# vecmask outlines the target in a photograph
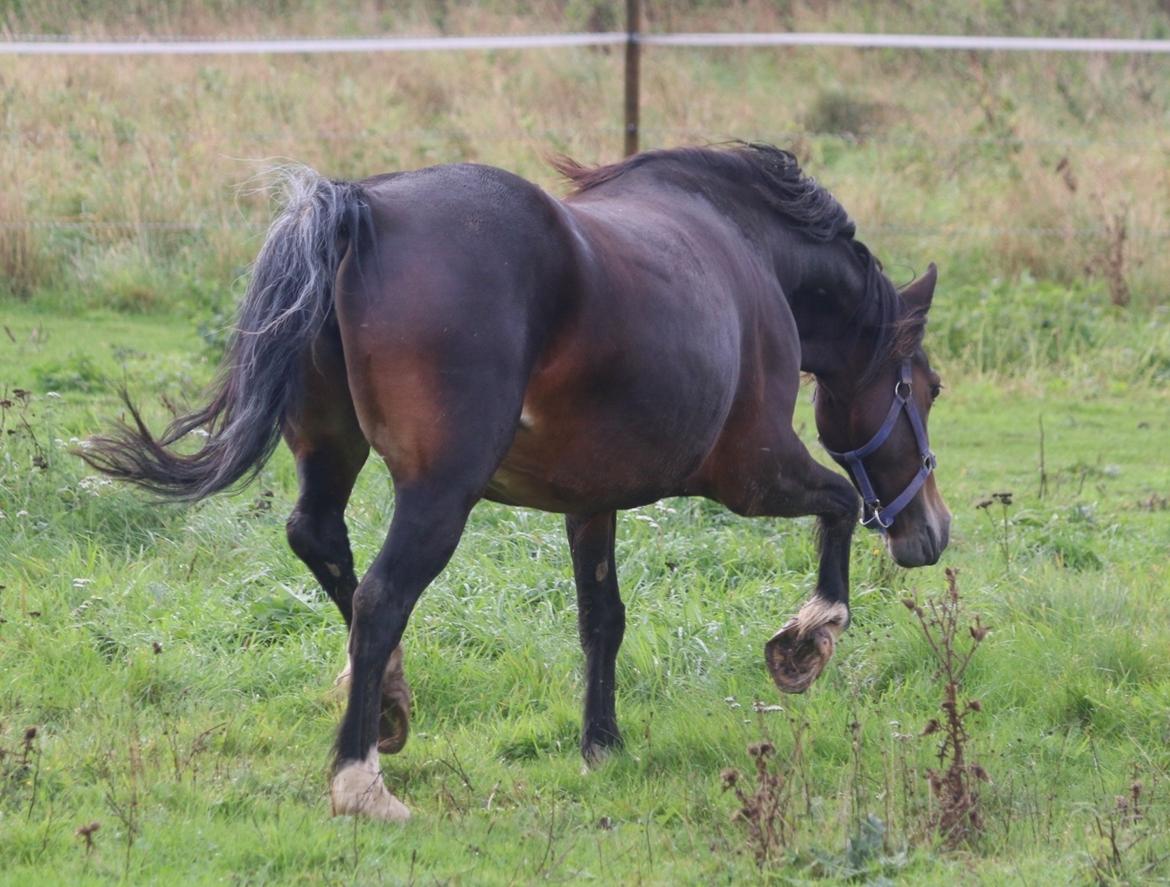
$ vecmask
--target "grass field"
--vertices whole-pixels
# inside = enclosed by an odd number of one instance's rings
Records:
[[[587,879],[701,882],[757,878],[753,852],[719,780],[723,767],[749,768],[747,744],[771,736],[792,782],[793,836],[765,871],[781,879],[848,876],[981,881],[1167,877],[1170,581],[1164,554],[1170,531],[1170,466],[1149,455],[1170,432],[1165,385],[1115,382],[1084,367],[1084,381],[971,372],[952,379],[931,428],[943,461],[939,479],[957,518],[947,564],[958,568],[965,609],[992,626],[965,687],[983,706],[972,725],[971,752],[992,777],[981,790],[986,833],[963,853],[939,853],[931,839],[926,781],[936,739],[917,735],[937,713],[942,688],[902,596],[941,590],[941,566],[910,573],[891,567],[869,535],[855,542],[854,624],[827,674],[806,697],[779,700],[761,663],[760,647],[807,594],[815,571],[809,523],[737,519],[704,502],[672,501],[622,516],[618,559],[631,622],[619,661],[619,704],[628,750],[595,773],[582,774],[578,750],[580,675],[572,585],[558,518],[481,505],[452,565],[426,593],[408,632],[408,671],[416,692],[415,733],[403,754],[386,762],[388,782],[417,812],[406,828],[328,819],[327,753],[341,704],[329,691],[345,648],[341,623],[283,542],[283,520],[295,492],[290,460],[281,452],[250,491],[189,509],[160,506],[86,475],[62,448],[117,409],[108,391],[122,377],[137,391],[179,392],[207,377],[206,347],[185,321],[99,314],[81,320],[20,308],[7,316],[0,377],[33,392],[5,409],[3,576],[0,675],[3,880],[248,882],[458,880],[471,883]],[[370,465],[349,512],[358,560],[365,563],[380,543],[392,504],[384,470]],[[989,493],[1013,491],[1008,509],[977,507]],[[1140,782],[1140,816],[1117,807]],[[1048,490],[1039,496],[1041,416]],[[75,830],[99,821],[91,853]],[[1103,835],[1118,831],[1119,859]],[[23,754],[25,727],[39,730]],[[754,714],[756,701],[784,708]]]
[[[811,522],[739,519],[705,501],[672,500],[619,517],[618,568],[630,620],[618,662],[618,711],[627,749],[588,774],[577,751],[582,682],[571,571],[559,517],[480,504],[452,564],[422,597],[404,641],[416,701],[412,737],[402,755],[384,759],[387,784],[416,814],[405,827],[328,817],[328,754],[343,703],[331,686],[344,661],[344,626],[283,538],[296,487],[290,456],[281,450],[250,489],[189,508],[162,506],[89,474],[66,449],[119,414],[114,391],[124,382],[157,427],[168,413],[161,400],[193,401],[213,373],[242,271],[256,250],[267,204],[234,190],[256,167],[239,159],[290,155],[341,177],[462,158],[499,163],[557,188],[539,156],[550,149],[609,160],[619,145],[620,54],[573,52],[445,57],[113,61],[0,59],[0,637],[0,883],[809,883],[1170,883],[1170,324],[1165,70],[1150,60],[819,52],[654,54],[645,67],[649,145],[740,136],[793,144],[809,170],[836,192],[898,281],[936,259],[943,274],[926,342],[947,386],[930,422],[942,491],[954,513],[953,542],[939,567],[900,571],[867,533],[853,543],[853,624],[824,675],[806,696],[780,699],[762,662],[762,645],[808,595],[816,575]],[[339,17],[313,3],[121,6],[45,1],[3,7],[7,32],[214,34],[547,31],[589,26],[605,3],[459,4],[357,5]],[[1165,36],[1170,18],[1158,4],[1105,5],[744,3],[727,10],[700,2],[649,5],[652,26],[670,30],[775,27]],[[927,770],[937,768],[943,680],[905,598],[940,596],[946,567],[957,568],[964,627],[977,617],[992,629],[975,653],[960,696],[977,701],[966,754],[990,777],[977,783],[983,831],[956,849],[939,840]],[[749,744],[771,740],[781,840],[764,858],[721,774],[734,767],[753,785]],[[385,470],[367,465],[348,515],[359,570],[380,546],[394,505]],[[797,423],[812,442],[811,410],[803,397]]]

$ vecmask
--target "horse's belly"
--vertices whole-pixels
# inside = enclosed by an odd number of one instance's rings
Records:
[[[515,470],[503,463],[490,480],[484,492],[484,499],[508,505],[533,508],[554,513],[592,513],[638,507],[678,493],[675,489],[646,484],[630,485],[611,482],[607,483],[601,478],[582,475],[576,478],[543,477],[528,471]]]
[[[526,410],[511,447],[489,482],[484,496],[494,501],[562,513],[584,513],[635,507],[681,492],[683,481],[699,466],[712,445],[715,435],[664,434],[661,423],[617,423],[612,415],[575,415],[556,418],[536,416]]]

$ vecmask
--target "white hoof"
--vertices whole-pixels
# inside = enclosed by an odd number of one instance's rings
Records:
[[[331,783],[332,815],[353,815],[395,822],[404,822],[410,819],[410,810],[385,788],[378,765],[378,754],[376,748],[371,750],[365,761],[351,761],[336,772]]]

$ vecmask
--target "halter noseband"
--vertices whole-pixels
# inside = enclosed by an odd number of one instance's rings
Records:
[[[896,517],[911,501],[937,466],[937,460],[930,448],[925,426],[912,396],[912,373],[910,360],[906,358],[901,365],[898,381],[895,385],[893,401],[881,426],[867,443],[851,451],[837,452],[825,448],[831,457],[850,471],[863,498],[864,509],[861,524],[884,534],[893,524]],[[877,495],[862,461],[876,451],[886,442],[904,409],[914,431],[921,460],[921,468],[905,489],[889,505],[883,505]]]

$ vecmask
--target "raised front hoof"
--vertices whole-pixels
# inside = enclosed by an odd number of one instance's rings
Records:
[[[787,693],[802,693],[815,681],[833,655],[836,640],[849,624],[849,609],[844,603],[827,601],[816,595],[765,645],[765,660],[775,683],[780,690]]]
[[[333,816],[358,816],[392,822],[406,822],[410,817],[410,811],[402,802],[386,789],[376,765],[376,756],[371,755],[369,760],[352,762],[344,765],[336,772],[331,783],[331,803]]]
[[[782,692],[795,694],[804,692],[819,676],[834,652],[835,642],[834,636],[826,625],[801,635],[797,620],[792,620],[765,645],[765,660],[775,684]]]

